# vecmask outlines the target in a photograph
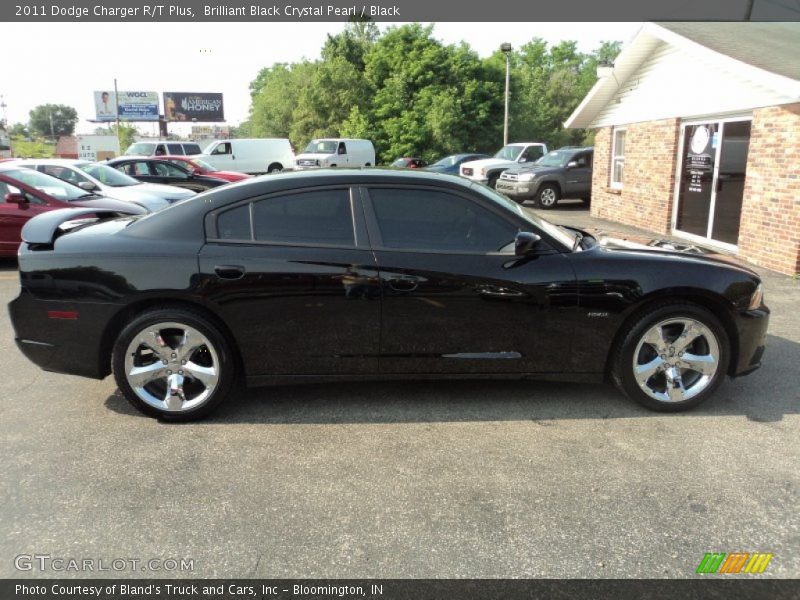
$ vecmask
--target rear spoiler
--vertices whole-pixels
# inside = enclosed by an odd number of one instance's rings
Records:
[[[66,222],[93,215],[101,219],[105,217],[119,216],[120,212],[112,209],[92,208],[65,208],[39,214],[27,222],[23,227],[21,233],[22,240],[29,244],[44,244],[48,245],[53,243],[60,226]]]

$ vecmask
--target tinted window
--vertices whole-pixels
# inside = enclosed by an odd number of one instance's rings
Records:
[[[201,153],[201,149],[199,145],[197,144],[184,144],[183,146],[186,154],[199,154]]]
[[[182,169],[169,162],[160,162],[158,163],[152,163],[151,165],[158,176],[166,177],[170,177],[182,179],[188,179],[188,173]]]
[[[220,214],[217,220],[218,237],[222,239],[251,240],[249,204],[246,204]]]
[[[311,244],[354,245],[353,223],[348,189],[311,191],[262,200],[255,203],[253,208],[255,240],[302,244]]]
[[[183,148],[183,144],[168,144],[167,146],[169,153],[169,154],[180,155],[184,154]]]
[[[513,241],[518,230],[515,226],[496,214],[472,201],[449,193],[429,190],[397,189],[370,189],[370,194],[384,246],[388,248],[450,251],[483,253],[497,251]]]

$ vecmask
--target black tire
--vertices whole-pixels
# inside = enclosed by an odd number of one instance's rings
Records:
[[[283,166],[281,164],[277,163],[272,163],[274,164],[269,165],[267,172],[269,174],[282,171],[283,170]]]
[[[590,206],[591,204],[591,198],[581,198],[582,201],[585,205]]]
[[[558,186],[551,184],[543,184],[537,191],[535,200],[537,208],[548,210],[554,208],[560,199],[561,195]]]
[[[698,305],[683,301],[667,302],[647,307],[647,310],[634,315],[624,327],[619,339],[612,351],[610,366],[611,379],[626,396],[652,410],[664,412],[675,412],[688,409],[699,405],[713,394],[722,382],[727,372],[730,358],[730,341],[725,329],[717,318],[708,310]],[[699,388],[695,395],[684,400],[676,401],[656,398],[647,393],[644,388],[653,389],[647,384],[640,384],[634,373],[634,354],[648,331],[660,324],[680,319],[688,319],[698,322],[709,330],[713,335],[718,348],[718,359],[716,363],[716,370],[705,385]],[[647,351],[656,354],[653,347],[642,345],[636,364],[646,366],[640,360],[647,360]],[[649,381],[657,386],[660,376],[666,383],[666,377],[662,372],[655,373]],[[667,361],[678,360],[678,356],[669,351]],[[698,339],[697,344],[709,344],[704,337]],[[693,371],[683,372],[689,377],[698,377]],[[667,344],[673,348],[680,341],[676,339]],[[653,360],[663,359],[667,354],[652,356]],[[676,325],[668,325],[664,328],[676,327]],[[688,390],[692,391],[691,382]]]
[[[500,174],[494,174],[489,176],[487,184],[489,188],[496,189],[497,182],[500,176]]]
[[[229,342],[226,337],[214,323],[200,311],[183,308],[169,308],[165,307],[148,310],[135,318],[126,325],[120,333],[113,347],[112,368],[117,385],[124,396],[136,409],[150,416],[169,421],[190,421],[203,418],[214,410],[229,396],[236,378],[236,361]],[[194,407],[172,411],[154,406],[146,401],[135,392],[129,381],[126,366],[127,352],[137,336],[143,338],[145,329],[167,323],[176,323],[193,329],[206,339],[212,346],[210,353],[205,345],[189,356],[189,362],[201,361],[202,357],[197,358],[197,352],[216,357],[216,370],[218,374],[213,391],[203,400]],[[181,366],[171,349],[163,346],[167,350],[159,349],[170,362],[162,368],[171,374],[173,369],[190,369]],[[187,375],[186,383],[198,389],[204,386]],[[164,328],[159,333],[177,330]],[[158,360],[152,360],[149,364],[157,366]],[[180,391],[184,392],[183,383]],[[153,380],[152,384],[160,385]],[[165,356],[171,354],[170,359]]]
[[[367,167],[371,167],[372,165],[368,162],[363,166]]]

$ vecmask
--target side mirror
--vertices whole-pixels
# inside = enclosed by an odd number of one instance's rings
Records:
[[[27,198],[24,194],[18,193],[7,193],[5,196],[5,203],[12,203],[21,205],[29,203]]]
[[[91,182],[85,181],[87,182],[81,182],[77,185],[83,190],[91,192],[96,190],[98,189],[97,185]]]
[[[566,164],[567,168],[576,168],[578,165],[577,161],[571,161]]]
[[[535,248],[541,240],[541,236],[530,232],[518,232],[515,238],[515,255],[520,256],[524,256],[530,254]]]

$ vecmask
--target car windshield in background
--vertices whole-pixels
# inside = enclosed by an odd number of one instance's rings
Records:
[[[451,155],[453,156],[448,156],[436,162],[432,166],[444,167],[448,167],[455,166],[457,163],[459,158],[458,155]]]
[[[71,201],[93,195],[84,190],[63,181],[57,178],[32,169],[23,168],[18,170],[8,171],[4,171],[5,175],[41,191],[57,199],[65,201]]]
[[[95,163],[91,164],[80,165],[79,169],[85,172],[104,184],[113,187],[124,187],[141,184],[137,180],[109,166]]]
[[[152,155],[155,149],[155,144],[151,143],[145,143],[139,142],[131,145],[125,153],[125,154],[130,155],[145,155],[147,156]]]
[[[220,170],[205,161],[199,159],[193,158],[190,163],[199,167],[208,172],[214,172]]]
[[[524,147],[517,145],[507,145],[495,154],[494,158],[503,159],[512,161],[516,161],[522,151]]]
[[[485,185],[473,185],[473,189],[494,202],[516,213],[535,226],[544,231],[559,242],[568,247],[573,247],[576,237],[575,233],[554,224],[524,209],[521,205],[504,195],[499,193]]]
[[[332,154],[337,152],[337,142],[333,141],[316,140],[312,140],[306,148],[305,147],[304,153]]]
[[[569,159],[574,153],[573,151],[556,150],[548,153],[535,162],[536,166],[559,167],[565,167]]]
[[[401,158],[396,160],[390,165],[393,167],[405,167],[406,165],[406,160]]]

